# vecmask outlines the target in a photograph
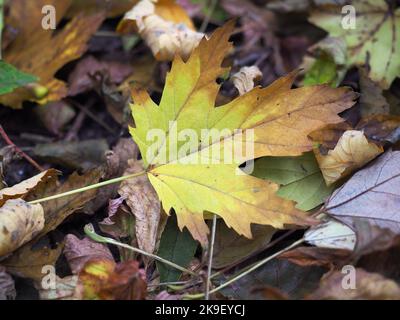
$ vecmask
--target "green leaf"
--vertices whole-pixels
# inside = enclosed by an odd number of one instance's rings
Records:
[[[35,82],[39,79],[34,76],[20,71],[13,66],[3,61],[0,61],[0,95],[12,92],[16,88],[23,86],[29,83]]]
[[[395,5],[396,1],[372,0],[345,1],[352,6],[347,6],[347,13],[343,13],[343,5],[329,6],[319,6],[312,10],[309,18],[310,22],[327,31],[331,37],[341,38],[346,42],[348,60],[346,62],[348,66],[367,66],[369,77],[380,85],[384,89],[388,88],[396,77],[400,75],[400,42],[399,38],[400,30],[400,8]]]
[[[330,56],[326,55],[323,55],[317,59],[312,66],[310,70],[306,73],[303,81],[303,85],[306,86],[321,84],[328,84],[333,87],[336,87],[337,83],[337,79],[336,64]]]
[[[187,267],[188,266],[196,251],[198,244],[192,237],[186,228],[182,232],[178,229],[176,216],[174,215],[169,218],[161,238],[158,252],[158,256],[175,263],[183,267]],[[160,274],[160,282],[171,282],[179,280],[182,272],[172,268],[162,263],[156,262],[157,268]]]
[[[282,185],[276,195],[287,199],[293,200],[297,202],[296,208],[306,211],[310,210],[321,204],[334,190],[334,186],[327,187],[324,181],[323,177],[313,153],[310,152],[298,157],[265,157],[260,159],[255,162],[255,167],[253,175],[260,178],[267,179]]]

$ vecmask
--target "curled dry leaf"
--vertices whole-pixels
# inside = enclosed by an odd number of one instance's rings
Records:
[[[118,193],[127,200],[125,200],[135,217],[135,230],[139,248],[150,253],[154,252],[156,243],[161,215],[160,208],[160,203],[156,193],[149,181],[147,175],[143,175],[138,177],[129,179],[122,182],[119,188]],[[129,166],[124,175],[140,172],[144,170],[141,162],[133,160],[128,161]]]
[[[334,149],[329,151],[327,155],[322,155],[318,149],[314,149],[316,157],[325,180],[326,184],[330,185],[343,177],[348,175],[357,169],[363,166],[370,161],[383,152],[383,148],[371,142],[369,142],[362,131],[353,130],[349,130],[344,132]]]
[[[0,209],[0,257],[6,256],[36,236],[44,227],[44,214],[43,207],[39,204],[30,204],[20,199],[13,199],[7,201]]]
[[[7,273],[6,274],[6,270],[4,267],[0,266],[0,300],[11,300],[15,299],[16,295],[14,281],[11,276]]]
[[[232,79],[233,83],[239,92],[240,96],[247,92],[254,88],[255,81],[260,80],[262,77],[262,73],[258,67],[256,66],[252,66],[250,67],[243,67],[236,73],[232,76]]]
[[[72,234],[68,234],[65,239],[64,254],[68,262],[70,267],[73,274],[78,274],[89,260],[96,259],[104,259],[113,260],[113,256],[108,248],[105,244],[95,242],[90,239],[86,238],[81,240]]]
[[[49,169],[35,176],[21,182],[11,187],[5,188],[0,190],[0,207],[9,199],[23,198],[27,196],[33,191],[37,188],[39,188],[44,184],[48,182],[55,181],[58,173],[55,169]]]
[[[142,0],[124,15],[123,19],[118,27],[118,31],[125,32],[132,28],[132,24],[137,28],[139,33],[146,43],[151,49],[156,59],[162,61],[166,60],[169,61],[173,59],[176,54],[179,54],[185,61],[204,36],[204,34],[193,30],[193,25],[190,19],[182,8],[172,0],[162,0],[156,1],[146,0]]]
[[[13,0],[10,4],[10,10],[7,21],[9,25],[18,30],[17,36],[4,52],[4,60],[12,64],[22,71],[38,76],[40,85],[46,87],[48,91],[47,95],[35,95],[30,89],[20,88],[9,94],[0,97],[0,102],[5,105],[20,109],[24,100],[32,100],[44,104],[51,101],[56,101],[67,95],[66,83],[54,78],[54,74],[67,63],[81,56],[87,49],[86,43],[102,22],[105,16],[101,13],[90,16],[80,15],[74,18],[61,30],[54,34],[42,27],[42,8],[47,5],[55,6],[57,23],[61,21],[70,4],[70,0],[39,0],[35,1]]]
[[[128,261],[117,264],[113,261],[104,259],[96,259],[88,262],[80,273],[79,276],[79,283],[76,292],[81,295],[81,299],[95,300],[99,299],[104,300],[141,300],[145,298],[146,294],[147,285],[143,278],[139,265],[137,261]]]
[[[366,272],[362,269],[358,268],[354,270],[356,275],[355,280],[355,288],[349,289],[345,289],[343,286],[343,281],[344,273],[337,271],[322,279],[320,287],[309,296],[308,299],[319,299],[355,300],[396,300],[400,299],[400,288],[396,282],[386,278],[379,274]]]

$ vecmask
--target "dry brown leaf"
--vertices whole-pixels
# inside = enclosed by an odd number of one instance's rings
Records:
[[[334,149],[329,151],[327,155],[322,155],[318,149],[314,149],[316,156],[318,162],[324,178],[327,185],[330,185],[345,176],[364,165],[383,152],[383,148],[375,144],[368,141],[362,131],[352,130],[348,130],[342,135]]]
[[[60,224],[70,215],[80,209],[89,201],[94,198],[96,194],[96,190],[95,189],[49,201],[43,203],[45,222],[44,229],[40,232],[39,237],[55,229]],[[60,186],[54,182],[50,182],[33,191],[29,196],[29,200],[33,200],[56,194],[62,193],[87,186],[98,182],[102,176],[103,173],[101,168],[97,168],[84,173],[86,174],[81,175],[74,173]]]
[[[247,92],[248,92],[254,88],[254,82],[261,79],[263,75],[259,68],[256,66],[252,66],[250,67],[242,67],[239,71],[232,76],[232,79],[233,83],[239,92],[240,95],[242,95]]]
[[[324,299],[355,300],[390,300],[394,299],[396,300],[400,299],[400,288],[395,281],[388,279],[377,273],[370,273],[358,268],[355,271],[356,281],[354,289],[345,289],[342,284],[345,274],[339,271],[335,272],[324,278],[322,280],[319,288],[308,297],[310,299]]]
[[[113,256],[108,248],[105,244],[95,242],[87,238],[81,240],[72,234],[68,234],[65,239],[64,254],[68,262],[70,267],[73,274],[78,274],[89,260],[96,259],[104,259],[113,260]]]
[[[140,248],[150,253],[154,252],[158,234],[157,232],[160,222],[161,215],[160,210],[160,203],[157,195],[154,189],[150,183],[147,176],[142,176],[130,179],[129,179],[122,182],[118,191],[120,195],[126,199],[126,202],[130,208],[136,219],[135,224],[136,237]],[[143,171],[143,167],[142,163],[138,161],[130,160],[128,169],[125,171],[124,175],[131,174],[138,172]]]
[[[36,188],[38,188],[45,183],[50,181],[54,181],[58,174],[57,170],[49,169],[35,176],[21,182],[11,187],[5,188],[0,190],[0,207],[9,199],[23,198],[27,196]]]
[[[286,252],[280,255],[279,258],[288,260],[291,262],[301,266],[319,266],[326,267],[331,270],[336,266],[340,266],[346,263],[351,254],[351,251],[342,249],[319,248],[317,247],[299,247],[292,250]]]
[[[46,274],[43,271],[43,266],[48,266],[46,265],[54,266],[61,253],[63,248],[63,244],[58,245],[55,249],[44,247],[36,249],[37,248],[32,248],[32,242],[29,242],[17,250],[8,258],[1,263],[6,267],[7,271],[12,274],[20,277],[32,279],[37,282],[40,282]]]
[[[0,209],[0,257],[5,256],[9,254],[36,236],[44,227],[44,214],[43,207],[39,204],[32,205],[20,199],[10,199]]]
[[[139,33],[146,43],[151,49],[155,58],[162,61],[171,61],[177,53],[184,59],[187,59],[192,51],[204,36],[204,34],[193,30],[193,24],[190,19],[182,8],[172,0],[162,0],[156,1],[146,0],[142,0],[127,12],[118,27],[118,31],[123,33],[137,29]]]
[[[87,49],[86,43],[104,20],[104,14],[100,13],[92,16],[85,16],[81,15],[74,18],[61,30],[56,33],[51,30],[45,30],[42,26],[42,8],[46,5],[53,5],[56,10],[56,18],[58,24],[65,14],[70,4],[70,0],[38,0],[34,1],[14,0],[10,3],[10,7],[7,24],[19,31],[12,44],[8,45],[4,53],[4,60],[22,71],[38,76],[40,79],[39,83],[48,89],[48,94],[44,97],[35,97],[31,90],[24,88],[20,88],[9,94],[0,97],[0,103],[15,108],[21,108],[23,101],[27,100],[36,101],[42,104],[59,99],[67,95],[66,83],[54,78],[54,74],[67,63],[81,56]]]

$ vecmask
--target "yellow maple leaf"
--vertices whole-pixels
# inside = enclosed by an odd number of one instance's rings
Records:
[[[54,78],[54,74],[67,63],[78,58],[85,52],[87,47],[86,43],[104,20],[104,14],[100,13],[89,16],[80,15],[74,18],[60,30],[47,30],[43,28],[42,23],[43,16],[42,8],[47,5],[52,5],[56,10],[56,22],[60,22],[70,5],[71,0],[39,0],[35,1],[13,0],[10,4],[10,9],[6,24],[18,31],[16,38],[6,47],[4,54],[4,60],[25,72],[38,76],[40,84],[48,89],[46,97],[36,97],[28,88],[19,88],[13,92],[0,97],[0,103],[15,108],[21,108],[23,101],[28,100],[35,101],[43,104],[61,99],[67,95],[67,88],[64,82]]]
[[[292,202],[276,196],[277,184],[247,175],[237,169],[240,164],[261,156],[295,156],[312,149],[312,143],[307,136],[310,132],[330,123],[337,123],[343,121],[337,114],[353,105],[356,94],[347,88],[331,88],[325,85],[291,89],[296,72],[279,79],[267,88],[256,88],[225,105],[218,107],[214,106],[219,87],[215,80],[227,70],[220,65],[231,48],[229,39],[235,23],[231,22],[216,30],[209,40],[203,38],[186,63],[177,55],[172,64],[159,105],[155,104],[146,92],[134,88],[132,111],[136,126],[129,131],[139,147],[146,167],[148,177],[155,189],[166,212],[173,208],[176,212],[180,229],[187,227],[195,239],[206,244],[208,229],[203,216],[205,212],[214,213],[223,218],[226,224],[240,234],[251,237],[250,225],[254,223],[283,228],[288,224],[307,225],[312,221],[306,214],[296,209]],[[217,131],[223,135],[207,136],[202,133]],[[180,134],[187,139],[170,139]],[[247,153],[248,142],[252,152]]]

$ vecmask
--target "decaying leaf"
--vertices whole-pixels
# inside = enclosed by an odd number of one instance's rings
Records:
[[[64,256],[65,255],[70,267],[73,274],[78,274],[89,260],[98,259],[104,259],[113,260],[113,256],[108,248],[105,244],[97,243],[87,238],[81,240],[72,234],[68,234],[65,238]]]
[[[89,201],[94,198],[96,194],[96,190],[88,190],[90,191],[83,192],[49,201],[43,203],[45,222],[44,229],[38,234],[41,236],[55,229],[60,224],[70,215],[80,209]],[[61,193],[80,188],[99,182],[103,172],[101,168],[96,168],[81,175],[74,173],[68,177],[68,178],[61,186],[55,181],[51,181],[34,190],[34,191],[29,194],[28,200],[37,200],[52,195]]]
[[[256,88],[223,106],[214,109],[214,103],[219,87],[215,81],[226,69],[221,68],[222,61],[231,48],[228,40],[233,28],[233,21],[216,31],[209,40],[203,39],[185,64],[178,55],[174,60],[171,71],[167,76],[165,88],[159,105],[155,104],[147,93],[134,89],[132,110],[137,128],[131,128],[131,133],[141,152],[147,170],[147,174],[161,201],[164,209],[168,213],[172,207],[176,211],[180,228],[187,227],[195,238],[205,244],[207,240],[208,229],[203,218],[204,211],[215,213],[224,219],[225,223],[240,234],[251,237],[250,223],[270,225],[277,228],[283,228],[287,224],[308,225],[314,221],[294,208],[294,204],[275,195],[278,188],[276,184],[243,174],[238,174],[238,164],[263,156],[295,156],[312,149],[312,143],[307,136],[311,132],[327,124],[343,121],[336,114],[354,105],[355,94],[347,88],[334,89],[324,85],[290,89],[295,77],[295,72],[279,79],[267,88]],[[173,146],[168,142],[170,133],[179,132],[184,129],[191,129],[197,133],[196,138],[192,139],[186,155],[174,155],[166,161],[162,158]],[[240,141],[245,145],[252,133],[254,133],[254,151],[252,155],[234,152],[233,145]],[[227,130],[231,133],[224,136],[200,142],[201,131],[205,129]],[[167,135],[161,138],[154,149],[154,142],[146,139],[148,132],[152,129],[159,129]],[[226,153],[230,156],[235,155],[234,163],[225,159]],[[184,141],[176,143],[178,148],[184,145]]]
[[[36,1],[14,0],[10,3],[10,7],[7,24],[18,30],[17,36],[4,52],[4,60],[24,72],[32,74],[40,78],[40,85],[46,87],[48,92],[45,96],[36,96],[28,88],[20,88],[9,94],[0,97],[0,103],[16,108],[21,108],[23,100],[32,100],[44,104],[48,102],[58,100],[67,95],[67,89],[65,83],[55,78],[54,74],[68,62],[80,57],[86,51],[86,43],[103,21],[104,15],[100,13],[90,16],[81,15],[74,18],[61,30],[57,30],[56,34],[42,27],[42,8],[47,5],[55,6],[57,23],[61,21],[70,4],[70,0],[40,0]]]
[[[310,19],[311,22],[324,29],[332,36],[344,39],[347,45],[348,58],[347,63],[349,65],[366,66],[369,70],[368,74],[371,79],[379,83],[382,88],[388,88],[396,76],[400,75],[400,40],[397,36],[400,32],[400,9],[393,6],[384,0],[370,0],[362,1],[355,0],[351,1],[345,1],[354,8],[344,17],[342,13],[343,5],[329,6],[322,6],[315,9],[312,13]],[[351,26],[355,23],[355,27]],[[351,16],[352,13],[356,15]]]
[[[397,235],[400,231],[400,214],[398,205],[400,200],[400,151],[393,151],[389,150],[376,160],[363,169],[354,174],[350,180],[337,190],[333,194],[327,202],[325,212],[353,227],[354,220],[359,220],[364,221],[371,225],[384,229],[388,229]],[[357,238],[359,234],[356,227]]]
[[[172,60],[177,53],[184,59],[186,59],[204,36],[204,34],[193,30],[193,24],[190,19],[182,8],[172,0],[160,0],[156,1],[148,0],[142,0],[126,13],[118,28],[119,32],[125,32],[137,27],[139,33],[144,40],[151,49],[154,55],[157,60]]]
[[[136,237],[139,247],[147,252],[152,253],[154,252],[157,238],[157,233],[161,217],[160,206],[157,195],[149,181],[147,176],[142,176],[123,181],[120,186],[118,192],[125,200],[135,217],[135,225]],[[143,166],[139,161],[129,160],[128,162],[129,166],[124,175],[132,174],[143,171]]]
[[[259,178],[267,179],[282,185],[276,194],[286,199],[293,200],[297,202],[296,208],[306,211],[310,210],[323,203],[334,190],[333,186],[326,186],[325,182],[316,160],[312,152],[296,157],[264,157],[256,161],[255,164],[253,175]]]
[[[56,248],[52,249],[48,247],[34,248],[33,249],[31,241],[17,250],[8,258],[1,263],[6,267],[7,271],[8,272],[19,277],[28,278],[40,283],[46,273],[43,273],[43,266],[54,266],[63,249],[63,244],[59,244]]]
[[[343,249],[317,248],[315,247],[299,247],[284,253],[279,256],[280,259],[286,259],[295,264],[302,266],[320,266],[328,268],[329,270],[333,270],[335,267],[339,267],[345,264],[349,259],[351,251]]]
[[[320,248],[340,249],[353,250],[355,246],[356,242],[356,236],[354,232],[351,228],[344,224],[340,222],[333,219],[329,219],[318,226],[314,226],[307,230],[304,236],[305,241],[311,244]]]
[[[81,299],[95,300],[99,299],[104,300],[141,300],[145,298],[147,286],[140,271],[138,262],[134,261],[128,261],[117,264],[111,260],[102,260],[96,259],[88,262],[79,275],[79,284],[77,289],[82,295]]]
[[[44,214],[43,207],[39,204],[30,204],[20,199],[13,199],[7,201],[0,209],[0,257],[6,256],[36,236],[44,227]]]
[[[40,188],[45,182],[55,181],[56,177],[57,177],[58,173],[55,169],[49,169],[35,176],[21,182],[11,187],[0,189],[0,207],[9,199],[14,199],[27,197],[33,191],[37,188]]]
[[[247,92],[251,91],[254,87],[254,82],[262,78],[262,73],[257,66],[253,66],[249,67],[243,67],[236,73],[232,76],[232,79],[233,83],[239,92],[240,96]]]
[[[314,151],[325,181],[327,185],[330,185],[343,177],[348,175],[355,170],[363,166],[370,161],[383,152],[383,148],[371,142],[369,142],[362,131],[353,130],[349,130],[344,132],[333,150],[329,150],[327,155],[322,155],[317,148]]]
[[[359,268],[355,269],[356,276],[355,279],[355,285],[353,289],[343,288],[343,274],[339,271],[331,274],[322,280],[319,288],[308,297],[310,299],[321,299],[356,300],[363,300],[367,299],[372,300],[396,300],[400,299],[400,288],[396,282],[386,278],[376,273],[369,273]]]

